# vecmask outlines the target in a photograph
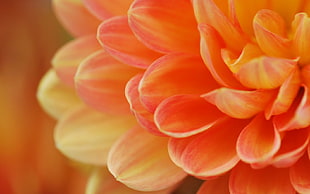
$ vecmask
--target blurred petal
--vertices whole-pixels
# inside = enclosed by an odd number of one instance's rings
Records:
[[[126,116],[122,117],[113,115],[103,114],[83,106],[67,112],[59,121],[55,130],[55,140],[57,148],[68,157],[78,161],[95,165],[106,165],[108,153],[112,145],[124,132],[133,127],[136,123],[134,118],[130,116]]]
[[[253,22],[254,30],[257,42],[260,47],[267,55],[275,57],[290,57],[292,53],[290,49],[291,47],[291,43],[286,37],[286,29],[285,22],[282,17],[272,10],[268,10],[264,9],[259,11],[255,16]]]
[[[303,8],[306,1],[302,0],[286,0],[286,4],[285,2],[284,4],[282,0],[272,0],[271,3],[271,9],[280,14],[285,20],[285,22],[289,23],[293,20],[296,13],[301,11],[299,10],[302,8]]]
[[[185,137],[193,135],[201,132],[206,130],[217,123],[221,121],[227,117],[214,106],[198,96],[192,95],[177,95],[168,98],[161,103],[156,110],[154,114],[155,123],[162,132],[170,136],[175,137]]]
[[[107,52],[108,52],[114,57],[126,64],[134,66],[140,68],[147,68],[153,61],[162,55],[148,48],[137,39],[133,33],[128,25],[128,18],[124,16],[122,17],[114,17],[111,19],[104,22],[99,26],[98,31],[98,38],[100,42]]]
[[[275,130],[271,121],[267,121],[262,115],[258,115],[244,128],[239,137],[237,143],[237,152],[240,158],[244,161],[248,163],[257,163],[266,161],[271,159],[275,153],[279,150],[281,143],[281,139],[280,135],[276,129]]]
[[[310,168],[310,162],[307,154],[303,154],[305,155],[297,161],[297,163],[290,168],[290,174],[291,182],[293,185],[296,191],[300,193],[309,193],[310,191],[310,172],[309,174]]]
[[[113,16],[122,15],[126,15],[129,7],[133,0],[113,0],[113,2],[112,2],[109,0],[82,0],[87,8],[95,15],[98,19],[103,20],[107,19]]]
[[[250,88],[261,89],[272,89],[280,86],[289,76],[294,70],[297,66],[297,60],[286,59],[282,58],[278,58],[263,56],[258,58],[255,58],[248,62],[243,65],[236,74],[237,79],[245,86]]]
[[[72,35],[77,36],[82,36],[96,33],[97,27],[100,23],[100,21],[91,14],[84,6],[82,2],[82,0],[53,0],[53,6],[56,14],[58,18],[64,26]]]
[[[168,145],[169,153],[171,158],[174,162],[188,173],[200,177],[204,177],[208,178],[223,174],[231,169],[238,163],[240,159],[237,155],[235,146],[238,136],[241,131],[246,125],[247,121],[244,121],[228,119],[220,123],[211,127],[206,131],[196,135],[185,138],[171,138]]]
[[[284,138],[282,138],[281,145],[280,149],[274,157],[273,162],[273,166],[281,168],[285,167],[289,167],[293,165],[304,153],[309,142],[309,129],[301,129],[299,130],[295,130],[286,132]]]
[[[130,113],[130,110],[124,94],[126,84],[129,79],[140,71],[139,70],[123,64],[118,61],[112,57],[107,53],[103,51],[98,51],[90,56],[81,63],[75,77],[76,88],[79,95],[83,100],[87,104],[97,110],[113,114],[126,114]]]
[[[257,170],[252,169],[250,166],[242,163],[241,162],[238,166],[233,169],[230,177],[229,184],[230,193],[235,194],[245,193],[248,194],[289,194],[294,194],[295,192],[294,188],[293,188],[291,183],[289,177],[288,169],[284,168],[285,169],[279,168],[269,167]]]
[[[309,65],[303,66],[301,70],[301,74],[302,80],[305,84],[306,86],[310,87],[310,63]]]
[[[194,16],[191,3],[187,0],[135,0],[128,11],[129,15],[129,24],[132,30],[143,43],[153,50],[164,53],[175,52],[182,52],[197,53],[199,46],[199,35],[196,30],[197,26]]]
[[[229,176],[227,175],[223,175],[225,176],[218,177],[218,178],[205,181],[201,186],[197,194],[230,194],[229,190],[229,186],[228,184]]]
[[[186,173],[176,166],[170,159],[167,150],[167,138],[153,136],[146,132],[141,128],[137,127],[124,134],[113,146],[110,152],[108,160],[108,165],[109,169],[116,179],[121,182],[134,189],[144,191],[154,191],[164,189],[175,185],[181,181],[186,175]]]
[[[74,90],[74,89],[71,88],[61,83],[54,70],[49,70],[42,79],[40,83],[38,88],[37,97],[43,109],[51,116],[56,119],[57,119],[61,118],[64,113],[68,110],[76,106],[78,106],[83,103],[82,102],[76,94]]]
[[[266,106],[274,95],[275,91],[271,90],[256,90],[250,91],[238,90],[226,88],[221,88],[205,94],[201,97],[205,98],[209,102],[217,106],[219,110],[230,116],[234,118],[238,118],[242,119],[249,118],[260,112],[264,110]]]
[[[218,85],[209,73],[207,69],[202,61],[199,57],[183,54],[171,54],[163,57],[157,60],[148,68],[143,77],[140,83],[139,90],[142,102],[145,106],[150,112],[154,112],[156,108],[160,103],[163,100],[171,96],[179,94],[195,94],[199,95],[206,92],[210,91],[218,87]]]
[[[62,81],[68,85],[72,87],[74,87],[74,77],[78,67],[83,60],[89,55],[101,49],[102,49],[95,36],[93,35],[89,35],[91,36],[86,36],[78,38],[66,44],[61,48],[58,51],[54,56],[52,60],[52,64],[57,74]]]

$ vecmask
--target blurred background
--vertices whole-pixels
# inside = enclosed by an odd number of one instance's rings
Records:
[[[53,140],[53,129],[55,122],[47,115],[41,109],[36,99],[36,92],[38,84],[41,78],[50,66],[50,61],[53,55],[58,48],[71,38],[63,29],[56,19],[53,13],[50,0],[12,0],[2,2],[0,9],[0,105],[0,194],[59,194],[63,193],[70,194],[75,194],[84,193],[85,184],[86,178],[63,156],[56,150]]]

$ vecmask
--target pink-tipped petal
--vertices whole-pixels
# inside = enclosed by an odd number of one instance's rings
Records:
[[[129,106],[125,97],[124,93],[126,84],[129,79],[136,74],[140,72],[139,70],[123,64],[118,61],[112,57],[107,53],[103,51],[98,51],[83,61],[80,66],[75,76],[76,88],[79,95],[85,103],[98,110],[102,112],[110,113],[115,114],[129,114],[130,112]]]
[[[98,19],[103,20],[107,19],[114,16],[121,15],[126,15],[127,13],[127,11],[133,1],[134,0],[113,0],[113,2],[112,2],[109,0],[82,0],[87,8],[89,9],[91,13],[97,17]]]
[[[281,145],[280,149],[274,157],[272,162],[274,167],[282,168],[289,167],[293,165],[304,153],[309,142],[309,129],[305,128],[306,129],[295,130],[286,132],[284,138],[282,138]]]
[[[202,57],[205,64],[216,81],[220,84],[227,87],[235,87],[239,88],[241,87],[240,83],[236,80],[232,73],[224,62],[221,55],[221,50],[224,46],[224,44],[221,39],[221,38],[214,28],[206,24],[200,24],[199,29],[201,37],[200,46],[200,52]]]
[[[52,1],[55,12],[58,18],[64,26],[72,35],[77,36],[82,36],[96,33],[97,27],[100,24],[100,20],[99,20],[88,11],[85,7],[85,5],[83,5],[82,0],[54,0]]]
[[[263,9],[258,12],[254,18],[253,25],[256,38],[257,42],[260,47],[267,55],[275,57],[290,57],[292,52],[290,51],[291,45],[291,41],[286,38],[286,29],[285,22],[281,16],[274,11],[270,10]]]
[[[221,88],[203,95],[202,97],[219,108],[219,110],[232,117],[242,119],[249,118],[260,112],[264,110],[266,106],[274,95],[276,91],[270,90],[256,90],[250,91],[238,90],[226,88]]]
[[[290,181],[288,169],[284,168],[285,169],[279,168],[269,167],[257,170],[253,169],[248,165],[241,162],[238,166],[233,169],[230,177],[229,184],[230,193],[233,194],[294,194],[296,193]]]
[[[93,53],[101,49],[102,49],[100,45],[96,39],[95,35],[89,35],[91,36],[86,36],[78,38],[66,44],[61,48],[60,48],[54,56],[52,60],[52,64],[56,72],[59,77],[63,82],[71,87],[75,87],[74,84],[74,77],[78,67],[83,60],[88,56]]]
[[[305,194],[310,192],[310,172],[309,174],[310,168],[310,162],[309,158],[307,154],[304,154],[304,156],[298,160],[296,164],[290,168],[290,174],[291,182],[293,185],[296,191],[300,193],[305,193]]]
[[[108,52],[114,57],[126,64],[141,68],[147,68],[153,61],[162,55],[148,48],[137,39],[131,30],[128,24],[128,18],[125,16],[122,17],[115,17],[102,23],[99,27],[97,36],[100,42],[107,52]]]
[[[196,53],[199,48],[199,33],[195,30],[197,26],[194,16],[191,3],[187,0],[135,0],[128,11],[129,15],[129,25],[138,38],[146,45],[153,50],[164,53],[175,52],[183,52]]]
[[[279,133],[273,126],[272,122],[265,120],[264,115],[260,114],[253,119],[243,130],[240,135],[237,142],[237,152],[239,156],[244,162],[251,163],[257,163],[267,161],[271,159],[276,153],[280,148],[281,142],[281,138]]]
[[[255,58],[248,62],[243,65],[236,74],[237,79],[245,86],[250,88],[261,89],[271,89],[279,87],[289,76],[297,67],[297,60],[269,57],[263,56],[258,58]]]
[[[136,124],[135,119],[131,116],[125,116],[102,114],[87,107],[83,106],[69,111],[59,120],[55,130],[55,140],[57,148],[68,157],[78,161],[95,165],[106,165],[109,150],[114,142],[126,131],[131,128]]]
[[[177,95],[168,98],[161,103],[156,110],[154,116],[155,122],[159,129],[164,133],[170,136],[175,137],[185,137],[199,133],[206,130],[217,123],[228,117],[228,116],[219,111],[215,106],[209,103],[201,97],[194,95]]]
[[[141,100],[144,105],[150,112],[154,112],[156,108],[160,103],[163,100],[171,96],[179,94],[195,94],[199,95],[205,93],[214,89],[218,87],[218,85],[214,80],[210,74],[202,61],[200,57],[193,56],[184,54],[169,54],[157,60],[148,68],[143,77],[140,83],[139,89]]]
[[[223,175],[225,176],[218,177],[218,178],[205,181],[200,187],[197,193],[198,194],[230,194],[229,189],[229,176],[227,175]]]
[[[169,153],[171,158],[174,162],[188,173],[198,177],[203,177],[208,178],[220,175],[228,171],[234,167],[240,160],[237,155],[235,147],[237,139],[241,131],[246,125],[248,121],[242,120],[236,120],[228,119],[218,124],[211,127],[206,131],[196,135],[184,138],[171,138],[168,145]]]
[[[167,149],[167,143],[168,139],[163,137],[157,137],[148,133],[140,127],[136,127],[124,134],[113,146],[110,152],[108,160],[108,168],[117,180],[125,184],[131,188],[142,191],[152,191],[161,190],[175,185],[181,181],[187,174],[173,163],[169,157]]]

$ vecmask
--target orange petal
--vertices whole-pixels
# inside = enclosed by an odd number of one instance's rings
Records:
[[[195,176],[208,178],[220,175],[228,171],[234,167],[240,160],[237,155],[235,146],[238,136],[241,131],[246,125],[247,121],[241,120],[236,120],[228,119],[220,123],[211,127],[206,131],[196,135],[185,138],[172,138],[170,139],[168,148],[171,159],[179,166],[186,171],[186,172]]]
[[[306,13],[300,13],[296,14],[295,19],[293,22],[292,26],[294,34],[293,41],[294,51],[296,51],[296,56],[300,58],[299,61],[302,64],[309,64],[310,62],[310,57],[309,53],[310,47],[310,43],[305,40],[310,40],[310,19]]]
[[[238,90],[226,88],[221,88],[203,95],[202,97],[206,99],[209,102],[217,106],[219,110],[230,116],[234,118],[238,118],[242,119],[249,118],[260,112],[264,110],[266,106],[274,95],[274,90],[258,90],[250,91]]]
[[[287,0],[284,4],[282,0],[272,0],[271,3],[271,9],[280,14],[285,20],[285,22],[289,23],[293,20],[296,13],[302,11],[299,9],[303,8],[306,1],[302,0]]]
[[[265,10],[261,10],[255,15],[253,23],[256,39],[260,47],[267,55],[275,57],[290,57],[292,52],[290,51],[291,45],[291,41],[286,38],[286,29],[285,22],[282,17],[273,11],[264,9]]]
[[[102,114],[86,107],[82,106],[67,112],[59,121],[55,130],[55,140],[57,148],[63,153],[70,158],[78,161],[95,165],[106,165],[108,153],[113,143],[126,131],[131,128],[136,124],[135,119],[131,116],[118,116]]]
[[[199,133],[206,130],[221,121],[227,117],[214,106],[198,96],[192,95],[177,95],[168,98],[161,103],[156,110],[154,114],[155,123],[162,132],[170,136],[175,137],[185,137]]]
[[[308,127],[310,124],[310,116],[309,118],[310,112],[310,95],[309,90],[307,87],[303,86],[304,90],[300,90],[299,94],[295,101],[289,110],[285,113],[280,115],[274,116],[274,117],[273,121],[275,126],[279,131],[282,131],[296,129]]]
[[[52,60],[52,64],[57,73],[57,74],[62,81],[68,85],[72,87],[74,87],[74,77],[78,67],[83,60],[88,56],[96,51],[102,49],[100,45],[97,41],[95,36],[94,35],[90,35],[90,36],[81,37],[72,41],[68,43],[58,50]]]
[[[238,166],[233,169],[229,182],[230,192],[233,194],[238,194],[242,193],[247,194],[288,194],[294,194],[295,192],[294,188],[293,188],[291,183],[289,177],[288,169],[284,168],[285,169],[279,168],[269,167],[257,170],[252,169],[250,166],[242,163],[241,162]]]
[[[273,126],[272,122],[268,121],[264,119],[263,115],[258,115],[248,124],[241,133],[238,139],[237,144],[237,152],[240,158],[244,161],[248,163],[257,163],[266,161],[271,159],[275,153],[279,150],[281,143],[281,138],[277,130]]]
[[[97,27],[100,23],[100,21],[91,14],[85,7],[82,2],[82,0],[54,0],[52,1],[55,12],[58,18],[64,26],[72,35],[77,36],[82,36],[96,33]]]
[[[240,83],[236,80],[229,69],[224,62],[221,55],[221,50],[224,46],[220,37],[213,27],[210,26],[205,24],[200,24],[199,29],[201,37],[200,48],[200,52],[205,64],[216,81],[220,84],[227,87],[235,87],[239,88],[241,87]]]
[[[302,158],[300,158],[298,162],[290,168],[290,174],[291,182],[298,193],[309,193],[310,191],[310,173],[309,175],[310,167],[310,161],[306,153]]]
[[[92,107],[100,111],[115,114],[126,114],[130,113],[129,107],[126,99],[124,93],[126,84],[129,79],[136,74],[139,73],[139,70],[123,64],[118,61],[112,57],[107,53],[103,51],[98,51],[83,61],[80,66],[75,76],[76,88],[79,95],[83,100],[86,103]]]
[[[283,168],[292,166],[304,153],[309,142],[309,129],[301,129],[299,130],[295,130],[286,132],[284,138],[282,138],[281,146],[279,150],[275,156],[274,157],[273,162],[273,166],[280,168]]]
[[[256,58],[243,65],[236,74],[237,79],[245,86],[250,88],[261,89],[271,89],[279,87],[289,76],[294,70],[297,66],[297,60],[286,59],[282,58],[276,58],[272,57],[262,56],[263,57]]]
[[[108,160],[108,166],[111,173],[115,176],[117,180],[125,184],[131,188],[142,191],[154,191],[164,189],[175,185],[181,181],[187,174],[179,168],[170,160],[167,149],[167,138],[153,136],[146,132],[142,128],[137,127],[124,134],[113,146],[110,152]]]
[[[82,104],[82,102],[76,94],[73,88],[71,88],[61,83],[54,70],[50,69],[45,75],[42,79],[40,83],[38,88],[37,97],[43,109],[54,118],[57,119],[61,118],[64,113],[68,110],[76,106],[78,106]]]
[[[301,74],[302,80],[305,84],[306,86],[310,87],[310,63],[309,65],[303,66],[301,70]]]
[[[199,95],[206,92],[210,91],[218,87],[218,85],[214,80],[210,74],[202,61],[200,57],[193,56],[184,54],[171,54],[163,57],[157,60],[148,68],[143,77],[140,83],[139,90],[142,102],[145,106],[150,112],[154,112],[156,108],[160,103],[163,100],[173,95],[182,94],[195,94]]]
[[[220,35],[222,37],[228,48],[238,52],[240,52],[245,44],[246,44],[246,37],[241,30],[238,25],[236,25],[231,21],[225,15],[214,2],[213,0],[193,0],[193,5],[196,18],[199,24],[208,24],[215,28],[216,30]]]
[[[126,64],[141,68],[147,68],[153,61],[161,56],[161,54],[149,49],[136,38],[128,25],[128,18],[124,16],[125,17],[115,17],[102,23],[99,27],[98,32],[98,38],[100,42],[107,52],[108,52],[114,57]]]
[[[270,119],[272,115],[278,115],[287,112],[292,104],[298,92],[301,83],[299,71],[298,69],[294,70],[291,74],[280,87],[277,95],[273,102],[266,107],[265,114],[266,119]]]
[[[128,12],[129,14],[129,24],[132,30],[143,43],[153,50],[164,53],[175,52],[184,52],[197,53],[199,46],[199,35],[197,31],[197,26],[191,4],[188,0],[139,0],[135,0]]]
[[[201,186],[197,193],[198,194],[230,194],[229,190],[228,179],[229,181],[229,176],[225,175],[218,178],[205,181]]]
[[[134,1],[132,0],[113,0],[113,3],[110,2],[112,1],[106,0],[82,0],[87,8],[89,9],[91,13],[101,20],[104,20],[109,18],[113,16],[124,15],[126,15],[131,3]]]

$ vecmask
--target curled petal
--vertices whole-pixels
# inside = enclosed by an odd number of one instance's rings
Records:
[[[78,106],[83,103],[82,102],[76,94],[73,88],[71,88],[61,83],[54,70],[49,70],[42,79],[39,85],[38,90],[37,97],[41,105],[46,112],[50,114],[53,118],[57,119],[61,118],[64,113],[68,110],[76,106]]]
[[[289,76],[297,67],[297,60],[293,60],[281,58],[276,58],[264,56],[257,58],[253,59],[242,66],[236,74],[237,79],[245,86],[250,88],[261,89],[271,89],[279,87]]]
[[[100,42],[107,52],[108,52],[114,57],[126,64],[141,68],[147,68],[153,61],[161,56],[161,54],[149,49],[136,38],[128,25],[128,18],[125,16],[121,17],[115,17],[102,23],[99,27],[97,36]]]
[[[250,166],[243,163],[241,163],[233,169],[230,177],[229,184],[230,193],[235,194],[245,193],[248,194],[263,194],[267,193],[278,194],[294,194],[296,193],[290,181],[289,177],[288,168],[279,168],[269,167],[257,170],[258,169],[252,169]]]
[[[198,96],[192,95],[177,95],[168,98],[161,103],[156,110],[154,114],[155,123],[162,132],[170,136],[175,137],[186,137],[206,130],[217,123],[222,121],[223,119],[227,117],[214,106]]]
[[[167,149],[168,138],[158,137],[151,135],[141,128],[137,127],[124,134],[113,146],[110,152],[108,160],[108,168],[117,180],[125,184],[131,188],[142,191],[154,191],[164,189],[175,185],[181,181],[187,174],[179,168],[170,160]]]
[[[270,5],[272,9],[273,10],[280,14],[283,18],[284,17],[285,22],[290,23],[293,19],[296,13],[299,12],[301,11],[299,10],[304,8],[307,1],[301,0],[287,0],[284,4],[282,0],[272,0]]]
[[[229,182],[229,176],[227,175],[223,175],[225,176],[218,177],[218,178],[205,181],[201,186],[198,191],[197,194],[230,194],[229,189],[228,180]]]
[[[108,153],[113,143],[126,131],[136,124],[135,119],[131,116],[118,116],[103,114],[83,106],[67,112],[59,121],[55,130],[55,140],[57,148],[63,153],[70,158],[78,161],[95,165],[106,165]]]
[[[286,29],[285,22],[282,17],[275,12],[270,10],[260,10],[256,15],[253,22],[254,30],[257,42],[260,47],[267,55],[275,57],[290,57],[292,52],[290,51],[291,46],[291,42],[286,38]]]
[[[59,49],[55,55],[52,60],[52,64],[57,74],[62,81],[68,85],[72,87],[74,87],[74,77],[78,67],[83,60],[88,56],[96,51],[100,50],[101,48],[100,44],[99,44],[94,35],[90,35],[90,36],[81,37],[70,42],[65,45],[60,49]]]
[[[217,106],[221,111],[230,116],[234,118],[241,118],[239,119],[249,118],[260,112],[264,110],[266,106],[274,95],[274,90],[260,90],[248,91],[238,90],[226,88],[221,88],[203,95],[202,97],[206,99],[209,102]]]
[[[238,136],[241,131],[244,127],[248,121],[241,120],[243,121],[237,120],[228,119],[218,124],[211,127],[206,131],[196,135],[184,138],[171,138],[168,145],[169,153],[171,158],[174,162],[188,173],[195,176],[208,178],[220,175],[228,171],[234,167],[240,160],[237,155],[235,147]]]
[[[281,138],[279,133],[273,126],[272,122],[265,120],[263,115],[258,115],[244,128],[239,137],[237,143],[237,152],[240,158],[244,161],[248,163],[258,163],[270,160],[273,156],[279,149],[281,144]]]
[[[139,72],[139,70],[123,64],[116,60],[107,53],[103,51],[98,51],[84,60],[81,64],[75,76],[76,88],[79,95],[87,104],[100,111],[115,114],[126,114],[130,113],[128,104],[125,97],[124,92],[127,81],[133,76]]]
[[[297,163],[290,168],[290,174],[291,182],[296,190],[297,191],[300,193],[309,193],[310,191],[310,173],[309,175],[310,167],[310,161],[306,153],[304,156],[297,161]]]
[[[96,33],[97,27],[100,23],[100,20],[99,20],[90,13],[85,7],[82,2],[82,0],[53,0],[53,6],[56,14],[58,18],[70,33],[75,36],[82,36]]]
[[[158,0],[154,1],[144,0],[135,0],[128,11],[129,17],[129,25],[138,38],[146,45],[153,50],[164,53],[168,53],[173,51],[195,53],[199,50],[199,35],[196,30],[197,26],[191,4],[188,0]]]
[[[210,91],[218,87],[218,85],[209,73],[207,69],[202,61],[199,57],[183,54],[169,54],[157,60],[148,68],[143,77],[140,83],[139,90],[142,102],[145,106],[150,112],[154,112],[156,108],[160,103],[160,102],[168,97],[179,94],[195,94],[199,95],[206,92]]]

